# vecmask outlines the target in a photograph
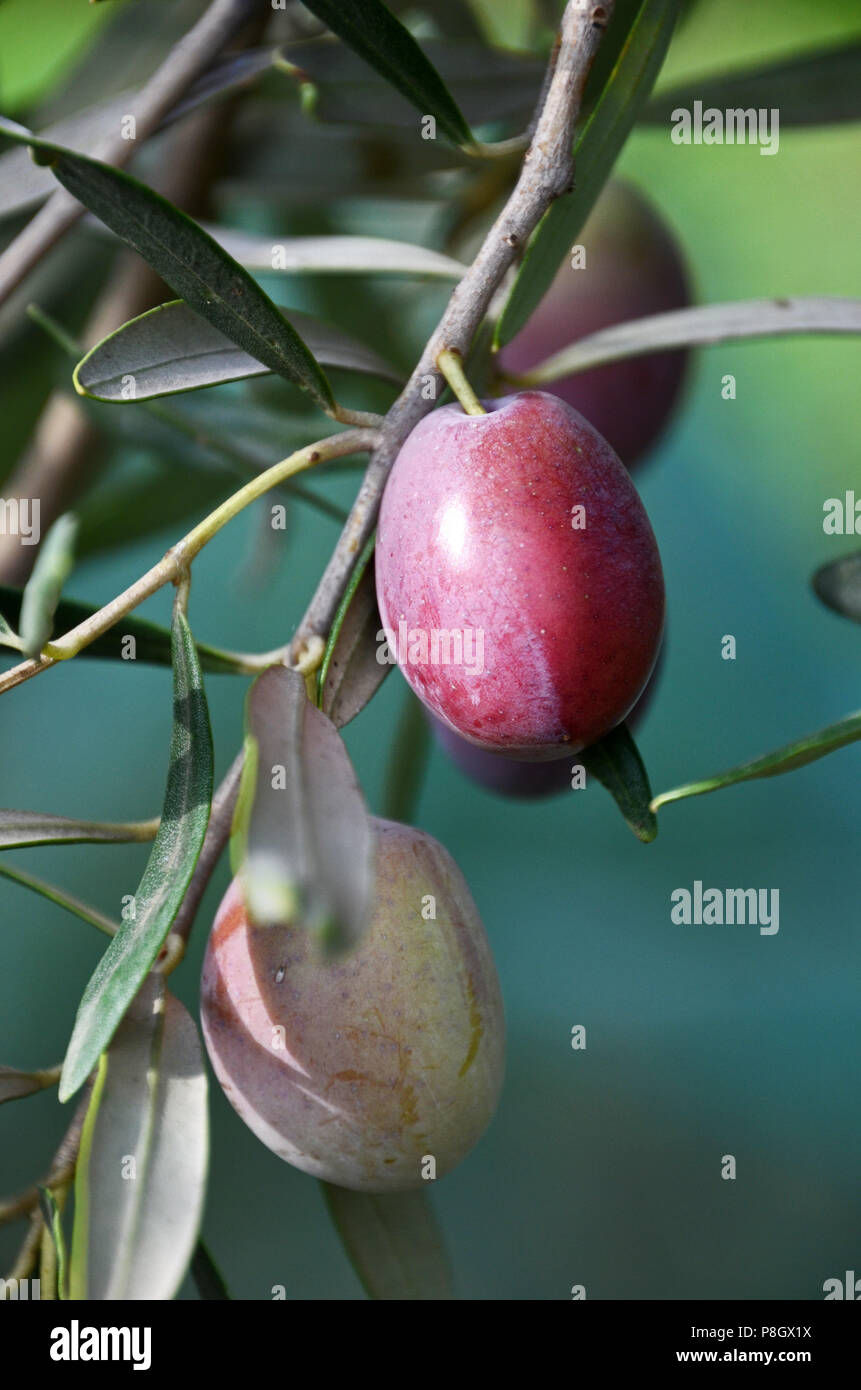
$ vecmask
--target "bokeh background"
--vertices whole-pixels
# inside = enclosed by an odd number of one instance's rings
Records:
[[[858,795],[861,752],[857,745],[793,774],[663,809],[656,843],[638,844],[601,787],[535,804],[505,802],[471,785],[434,749],[415,819],[452,851],[469,881],[492,942],[506,1000],[510,1057],[499,1115],[471,1158],[432,1192],[464,1299],[564,1299],[581,1283],[590,1299],[821,1299],[824,1280],[861,1267]],[[710,348],[697,356],[678,418],[637,479],[663,551],[671,631],[661,689],[637,737],[656,791],[733,764],[842,717],[860,705],[861,632],[820,605],[809,588],[811,571],[859,543],[822,534],[822,502],[858,485],[860,343],[847,339],[799,339]],[[782,130],[779,155],[763,158],[754,147],[674,147],[663,129],[635,132],[618,167],[659,204],[684,246],[702,301],[785,294],[861,295],[858,127]],[[112,820],[152,816],[161,806],[170,729],[170,674],[164,669],[76,661],[4,696],[0,726],[1,804]],[[265,1300],[277,1283],[294,1299],[363,1298],[313,1181],[278,1161],[245,1129],[212,1083],[212,1167],[204,1232],[236,1298]],[[104,945],[97,932],[6,880],[0,883],[0,1060],[23,1067],[49,1066],[63,1055],[80,995]],[[307,601],[338,524],[296,503],[283,551],[259,568],[260,513],[244,514],[195,563],[191,615],[196,636],[223,646],[264,650],[286,639]],[[675,41],[660,85],[861,34],[855,3],[700,0]],[[0,107],[21,119],[81,56],[115,8],[48,0],[0,5]],[[281,280],[279,297],[350,322],[392,358],[408,366],[445,301],[445,288],[402,280],[369,286],[342,279]],[[114,914],[143,871],[145,846],[18,851],[10,858]],[[34,328],[3,337],[0,464],[8,472],[61,359]],[[69,1117],[46,1093],[0,1109],[0,1193],[15,1191],[43,1170]],[[677,926],[670,921],[670,893],[700,878],[707,886],[779,888],[780,933],[763,938],[755,927]],[[372,809],[380,809],[389,748],[406,687],[396,672],[345,736]],[[440,209],[346,202],[336,216],[305,206],[281,220],[284,232],[339,226],[434,242]],[[101,603],[149,566],[179,533],[176,525],[83,562],[68,586],[72,596]],[[240,741],[245,680],[212,676],[207,680],[219,775]],[[54,257],[53,307],[74,324],[86,309],[87,253],[81,233]],[[209,889],[188,956],[171,983],[194,1014],[205,931],[228,880],[224,864]],[[348,506],[356,474],[330,479],[327,494]],[[8,1265],[22,1229],[0,1230],[0,1264]],[[296,405],[287,385],[263,389],[269,406]],[[159,594],[141,613],[168,622],[169,598]],[[571,1051],[572,1025],[586,1025],[588,1049]],[[737,661],[720,659],[723,634],[736,635]],[[253,226],[254,209],[232,200],[231,216]],[[737,400],[721,399],[723,374],[737,376]],[[737,1180],[720,1179],[723,1154],[736,1156]],[[133,472],[143,461],[129,452],[120,465]]]

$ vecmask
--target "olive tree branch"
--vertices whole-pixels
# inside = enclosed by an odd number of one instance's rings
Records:
[[[443,379],[437,364],[440,352],[466,354],[501,282],[551,204],[571,187],[574,178],[573,135],[588,74],[613,10],[613,0],[597,4],[568,0],[530,142],[517,183],[469,269],[454,290],[446,308],[406,386],[385,417],[380,429],[381,437],[340,538],[296,634],[296,644],[328,630],[356,559],[375,526],[382,492],[391,467],[407,436],[431,409]]]
[[[353,429],[343,431],[297,451],[253,479],[231,496],[166,552],[162,559],[128,588],[95,613],[54,641],[46,644],[39,658],[22,663],[0,676],[0,694],[62,661],[73,657],[127,614],[169,582],[182,582],[191,562],[210,540],[245,507],[288,478],[325,460],[372,449],[378,441],[377,431],[367,429]]]
[[[473,263],[452,294],[446,310],[403,391],[379,425],[369,467],[334,552],[288,651],[295,661],[329,629],[356,560],[374,528],[382,492],[390,468],[405,438],[434,404],[426,388],[430,379],[438,390],[444,379],[436,363],[442,352],[465,355],[507,271],[554,200],[569,189],[573,180],[573,134],[588,73],[613,9],[614,0],[583,7],[579,0],[568,1],[535,118],[532,136],[516,186]],[[172,931],[186,940],[210,876],[229,836],[243,759],[241,751],[216,792],[204,845]]]
[[[167,113],[181,98],[193,82],[210,64],[233,34],[258,13],[270,10],[269,0],[215,0],[201,18],[175,46],[130,105],[129,114],[135,116],[135,140],[124,139],[119,133],[106,138],[94,155],[100,160],[120,168],[127,163],[141,142],[156,130]],[[0,305],[7,298],[83,214],[83,206],[64,189],[53,195],[0,257]]]

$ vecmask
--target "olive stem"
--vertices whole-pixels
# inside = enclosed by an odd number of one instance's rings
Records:
[[[473,389],[464,370],[462,354],[455,349],[444,349],[436,356],[436,365],[466,413],[475,416],[487,413]]]
[[[297,451],[251,480],[212,512],[167,552],[161,560],[128,588],[95,613],[56,640],[45,645],[39,658],[22,663],[0,677],[0,693],[17,685],[58,662],[72,658],[145,600],[169,582],[178,583],[192,561],[208,542],[245,507],[288,478],[322,461],[373,448],[379,438],[374,430],[358,428],[341,432]]]

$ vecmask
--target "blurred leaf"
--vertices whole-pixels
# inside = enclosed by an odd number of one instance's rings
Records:
[[[116,823],[79,820],[50,814],[9,809],[0,809],[0,849],[62,843],[120,843],[145,842],[153,839],[156,833],[157,825],[155,821]]]
[[[427,1195],[422,1191],[378,1195],[348,1190],[322,1181],[321,1186],[331,1217],[357,1275],[370,1299],[397,1301],[441,1301],[454,1299],[453,1283],[441,1233]]]
[[[118,929],[115,921],[83,901],[61,889],[45,881],[22,870],[14,868],[7,862],[4,856],[0,863],[0,875],[27,888],[62,908],[106,934],[113,937]]]
[[[59,1076],[59,1068],[28,1072],[0,1065],[0,1104],[36,1093],[57,1083]]]
[[[303,387],[323,409],[331,409],[334,400],[323,372],[294,329],[251,276],[237,263],[193,220],[155,192],[123,172],[40,139],[20,126],[0,118],[0,133],[33,147],[66,189],[148,262],[180,296],[237,344],[279,374]]]
[[[73,377],[78,393],[108,402],[141,401],[268,373],[268,368],[237,346],[180,299],[158,306],[124,324],[91,349],[78,364]],[[375,352],[339,328],[293,310],[292,319],[315,357],[324,365],[365,372],[400,382],[400,375]]]
[[[657,821],[654,813],[648,776],[640,754],[626,724],[622,723],[598,742],[581,751],[577,758],[585,767],[588,775],[597,779],[612,795],[626,821],[638,839],[646,843],[653,841],[658,833]]]
[[[306,7],[398,90],[421,114],[434,116],[440,129],[454,144],[467,145],[473,140],[468,125],[441,77],[409,32],[379,0],[306,0]]]
[[[202,1240],[198,1240],[192,1256],[190,1271],[201,1300],[208,1301],[232,1299],[227,1286],[208,1249]]]
[[[323,945],[341,950],[356,943],[368,924],[373,874],[374,844],[368,812],[345,747],[332,722],[307,699],[304,677],[297,670],[275,665],[257,678],[247,698],[248,753],[234,826],[233,850],[249,917],[260,928],[296,922],[320,933]]]
[[[392,668],[390,664],[377,662],[378,645],[377,636],[382,627],[377,604],[373,560],[375,533],[368,540],[355,566],[333,621],[318,678],[318,705],[339,729],[347,724],[366,706]]]
[[[575,178],[573,191],[556,200],[537,226],[496,328],[495,345],[501,348],[523,327],[548,289],[568,249],[573,244],[607,178],[651,90],[664,59],[679,9],[678,0],[642,0],[617,60],[594,108],[575,136],[574,151]]]
[[[742,782],[791,772],[861,738],[861,713],[855,713],[836,723],[767,754],[706,779],[679,787],[660,794],[650,803],[655,811],[665,804],[694,796],[706,794]]]
[[[72,570],[74,562],[74,547],[78,524],[77,519],[71,512],[59,517],[49,530],[40,546],[31,575],[22,594],[19,621],[19,630],[24,654],[35,660],[52,633],[54,617],[63,586]]]
[[[43,138],[81,154],[95,156],[105,137],[105,132],[118,128],[123,115],[133,113],[140,91],[131,89],[102,99],[81,110],[52,123],[38,133]],[[226,57],[198,77],[179,104],[166,114],[157,130],[163,129],[214,98],[226,96],[249,85],[261,73],[272,67],[274,50],[249,50]],[[0,156],[0,220],[34,207],[48,198],[55,189],[56,183],[49,169],[33,163],[26,149],[14,149]]]
[[[684,85],[662,93],[647,104],[640,117],[640,121],[653,125],[670,125],[673,112],[680,107],[692,111],[695,101],[700,101],[703,110],[714,106],[723,112],[729,109],[778,109],[780,128],[858,121],[861,117],[861,39],[840,47],[824,49],[761,65],[748,71],[734,71],[701,80],[695,85]]]
[[[414,820],[432,742],[431,727],[420,702],[408,688],[389,753],[384,790],[382,815],[386,819],[409,824]]]
[[[582,338],[517,377],[518,382],[535,386],[611,362],[656,352],[755,338],[803,333],[854,334],[861,332],[861,299],[830,297],[799,297],[742,301],[698,306],[649,316],[613,326]]]
[[[441,142],[417,137],[415,112],[374,73],[369,71],[349,50],[324,38],[287,45],[283,50],[283,66],[295,80],[314,83],[313,116],[324,121],[348,124],[363,123],[410,130],[418,153]],[[504,120],[525,128],[532,115],[544,74],[544,62],[534,58],[474,43],[430,40],[423,42],[423,52],[435,63],[473,126]],[[462,167],[466,159],[462,153],[457,157]]]
[[[820,600],[834,611],[856,622],[861,622],[861,550],[820,567],[813,576],[813,588]]]
[[[54,1259],[52,1270],[56,1275],[56,1292],[47,1290],[44,1286],[44,1267],[40,1270],[43,1286],[40,1291],[42,1298],[55,1297],[65,1300],[67,1285],[66,1277],[67,1263],[67,1255],[60,1208],[54,1195],[50,1188],[38,1185],[40,1208],[47,1236],[53,1249]]]
[[[198,520],[230,495],[237,487],[236,473],[223,467],[202,467],[188,460],[196,451],[193,444],[183,450],[175,444],[170,452],[163,447],[145,474],[128,477],[108,478],[79,503],[79,554],[83,557],[122,547],[192,519]],[[162,628],[160,644],[163,665],[170,662],[169,633]],[[204,669],[228,670],[233,668],[222,663],[208,666],[204,648],[198,645]]]
[[[498,0],[467,0],[489,42],[504,49],[528,48],[539,23],[539,16],[535,0],[507,0],[501,5]]]
[[[82,650],[75,659],[106,658],[129,661],[129,656],[122,650],[127,638],[132,637],[135,643],[135,660],[150,664],[169,665],[172,659],[171,638],[168,630],[148,621],[126,615],[115,627],[97,638]],[[100,610],[98,606],[64,598],[58,603],[54,616],[55,633],[69,630]],[[209,672],[236,674],[238,668],[234,657],[199,642],[197,648],[202,669]],[[0,584],[0,602],[16,622],[20,612],[23,591],[18,588]]]
[[[90,979],[80,1003],[61,1078],[59,1098],[64,1102],[82,1085],[109,1042],[157,956],[175,918],[198,857],[208,821],[212,786],[212,743],[207,707],[196,650],[184,613],[175,604],[172,633],[174,681],[174,718],[165,801],[159,829],[133,904],[134,915],[126,917]]]
[[[372,273],[416,275],[459,280],[467,268],[463,263],[423,246],[383,238],[363,236],[320,236],[275,238],[212,225],[209,229],[212,236],[227,253],[249,270],[290,273]],[[274,258],[276,247],[280,255]]]
[[[175,1295],[191,1258],[202,1214],[208,1152],[207,1084],[198,1032],[184,1006],[168,992],[160,975],[146,976],[107,1050],[99,1059],[98,1072],[84,1125],[75,1181],[75,1216],[70,1267],[70,1298],[77,1300],[169,1300]]]

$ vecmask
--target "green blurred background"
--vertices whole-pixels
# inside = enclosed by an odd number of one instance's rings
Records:
[[[463,1299],[564,1299],[580,1283],[590,1298],[821,1298],[823,1281],[861,1267],[859,1028],[858,787],[861,752],[856,745],[797,773],[664,809],[656,843],[638,844],[601,788],[536,804],[505,803],[474,787],[434,750],[415,819],[452,851],[466,875],[491,937],[508,1011],[509,1061],[500,1112],[476,1152],[433,1191]],[[813,568],[858,546],[855,540],[822,534],[822,502],[858,484],[859,342],[802,339],[710,348],[698,355],[678,419],[637,478],[661,546],[668,590],[669,640],[663,682],[638,739],[656,791],[752,757],[859,707],[861,633],[815,600],[808,581]],[[858,128],[782,130],[779,155],[764,159],[754,147],[674,147],[663,130],[635,133],[619,168],[657,201],[683,242],[702,301],[785,294],[861,294]],[[108,819],[150,817],[161,805],[170,728],[170,673],[149,668],[77,661],[5,695],[0,730],[3,805]],[[267,1299],[274,1284],[296,1299],[362,1298],[314,1182],[276,1159],[246,1130],[212,1084],[212,1167],[204,1234],[236,1298]],[[338,532],[336,523],[297,503],[278,562],[255,572],[262,517],[251,511],[230,526],[195,564],[191,618],[200,640],[261,651],[288,638]],[[104,945],[94,931],[19,887],[1,882],[0,1060],[21,1067],[49,1066],[62,1056],[80,994]],[[676,39],[660,85],[861,33],[857,4],[701,0]],[[32,3],[0,4],[0,106],[23,116],[115,7],[41,0],[37,26]],[[370,291],[340,278],[289,285],[276,288],[294,306],[353,307],[378,349],[407,365],[445,301],[446,289],[403,281]],[[146,862],[144,846],[17,851],[11,860],[116,914]],[[707,886],[779,888],[780,933],[764,938],[755,927],[679,927],[670,922],[670,893],[699,879]],[[0,1193],[13,1192],[43,1170],[69,1117],[46,1093],[0,1109]],[[34,329],[26,331],[0,377],[0,465],[8,471],[59,358]],[[345,736],[372,809],[379,810],[392,729],[406,691],[397,672]],[[181,531],[177,526],[82,564],[68,587],[73,596],[101,603],[142,572]],[[244,680],[208,678],[218,775],[226,769],[240,741]],[[171,982],[194,1013],[205,928],[228,881],[224,864],[209,889],[188,957]],[[409,209],[377,204],[361,215],[378,235],[422,236]],[[348,506],[357,475],[327,481],[326,494]],[[22,1229],[0,1230],[0,1264],[8,1265]],[[159,594],[141,613],[167,622],[170,598]],[[305,211],[292,228],[326,227],[326,216]],[[720,659],[723,634],[736,635],[738,660]],[[572,1025],[587,1026],[587,1050],[570,1049]],[[737,1180],[720,1179],[722,1155],[736,1156]],[[736,374],[737,400],[720,398],[724,373]],[[358,221],[356,208],[343,208],[341,226]]]

